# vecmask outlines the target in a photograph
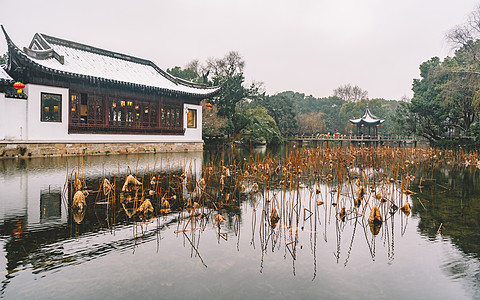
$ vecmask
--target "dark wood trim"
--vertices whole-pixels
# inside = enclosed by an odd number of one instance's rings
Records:
[[[114,95],[102,94],[97,90],[91,91],[87,89],[82,89],[78,90],[70,90],[69,97],[69,133],[75,133],[96,134],[100,133],[117,134],[148,134],[171,135],[184,135],[185,131],[183,124],[183,101],[168,97],[159,97],[151,101],[145,100],[139,95],[130,98],[118,92]],[[85,117],[81,115],[82,108],[81,99],[87,94],[87,113]],[[96,115],[99,99],[103,110],[101,119]],[[75,111],[72,111],[72,96],[77,96]],[[148,109],[149,113],[145,113]]]
[[[55,123],[62,123],[62,95],[60,94],[45,92],[41,92],[40,95],[40,122]],[[44,100],[43,95],[57,96],[59,97],[59,101],[58,108],[59,119],[57,120],[45,120],[44,109]]]
[[[125,126],[107,127],[100,125],[93,125],[83,124],[79,125],[69,124],[68,134],[76,133],[74,134],[121,134],[128,135],[132,134],[141,135],[184,135],[186,129],[166,128],[138,128]]]

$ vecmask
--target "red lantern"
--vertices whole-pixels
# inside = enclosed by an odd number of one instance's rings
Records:
[[[16,90],[17,88],[17,92],[19,95],[19,97],[22,92],[22,90],[25,86],[24,84],[20,82],[17,82],[13,84],[13,86]]]
[[[352,123],[351,125],[352,127],[356,125]]]
[[[209,110],[212,106],[212,104],[208,103],[207,102],[206,106]]]

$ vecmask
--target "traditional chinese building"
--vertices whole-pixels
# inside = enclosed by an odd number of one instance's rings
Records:
[[[362,117],[357,119],[350,119],[351,124],[356,127],[356,136],[373,137],[377,137],[378,133],[378,128],[383,125],[384,119],[381,119],[372,114],[369,109],[367,103],[364,113]]]
[[[77,149],[72,151],[103,152],[126,151],[138,149],[157,151],[172,151],[201,150],[203,146],[202,133],[202,113],[200,101],[211,97],[218,93],[219,87],[211,87],[186,81],[172,76],[158,67],[151,61],[41,34],[35,34],[29,46],[19,49],[1,26],[8,46],[8,64],[0,69],[0,143],[4,144],[15,143],[27,148],[46,147],[55,152],[49,154],[71,154],[69,149]],[[26,86],[21,94],[17,94],[11,85],[16,81],[23,82]]]

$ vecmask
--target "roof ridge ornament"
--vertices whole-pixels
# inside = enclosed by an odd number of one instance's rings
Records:
[[[33,38],[28,48],[24,46],[23,50],[27,55],[33,58],[44,60],[54,57],[60,64],[64,65],[64,56],[57,53],[44,37],[41,33],[36,33]]]

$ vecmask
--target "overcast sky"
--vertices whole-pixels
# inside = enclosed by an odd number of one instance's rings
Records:
[[[336,87],[349,83],[367,90],[370,98],[400,99],[404,95],[412,97],[411,87],[413,79],[419,77],[419,65],[433,56],[443,57],[454,54],[452,49],[445,39],[445,34],[456,25],[463,23],[470,12],[479,4],[480,0],[404,0],[400,1],[382,0],[249,0],[235,1],[229,0],[113,1],[92,0],[72,1],[14,1],[0,0],[0,22],[17,45],[22,48],[28,46],[35,32],[41,33],[151,60],[163,69],[184,65],[196,58],[203,62],[210,57],[222,57],[231,50],[238,51],[246,61],[245,75],[248,83],[253,80],[264,82],[268,94],[291,90],[319,97],[331,96]],[[0,37],[0,53],[6,53],[5,40]]]

